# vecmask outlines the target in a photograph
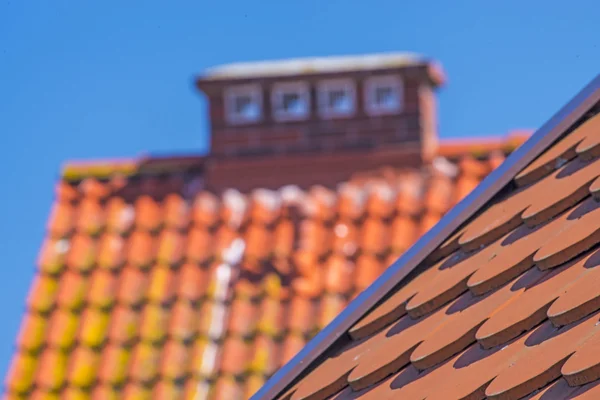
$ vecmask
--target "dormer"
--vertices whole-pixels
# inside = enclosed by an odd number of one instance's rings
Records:
[[[443,72],[436,63],[416,55],[401,53],[357,56],[313,58],[231,64],[213,68],[197,79],[197,87],[207,96],[210,119],[211,146],[207,180],[217,186],[238,186],[239,176],[252,173],[241,185],[274,186],[295,183],[301,186],[314,183],[327,184],[355,172],[362,167],[410,165],[415,166],[429,161],[435,150],[437,142],[437,119],[434,90],[445,82]],[[287,173],[286,171],[319,164],[324,168],[337,168],[338,172],[330,174],[320,169],[321,182],[313,172],[304,176],[298,171]]]

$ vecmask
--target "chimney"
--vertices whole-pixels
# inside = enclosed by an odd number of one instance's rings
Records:
[[[418,167],[432,159],[437,145],[436,89],[444,83],[444,72],[436,63],[416,55],[399,53],[357,56],[332,57],[231,64],[210,69],[196,81],[197,87],[207,96],[210,119],[211,150],[206,165],[206,185],[217,192],[231,186],[246,192],[258,187],[275,188],[290,184],[304,187],[315,184],[333,186],[358,172],[385,166],[404,168]]]

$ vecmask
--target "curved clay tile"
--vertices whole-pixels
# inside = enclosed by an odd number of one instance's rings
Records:
[[[266,227],[272,226],[280,216],[281,212],[282,200],[278,192],[272,191],[265,189],[259,189],[252,192],[251,219],[256,223]]]
[[[139,312],[128,307],[118,305],[112,312],[108,334],[109,341],[114,344],[125,346],[131,345],[139,336],[140,318]]]
[[[131,265],[141,269],[148,269],[155,259],[156,253],[156,239],[147,232],[136,230],[130,236],[127,241],[126,247],[127,261]]]
[[[432,334],[414,350],[411,356],[411,361],[414,366],[421,370],[429,368],[446,360],[476,342],[476,333],[482,324],[486,322],[494,312],[517,302],[529,287],[539,279],[539,274],[535,271],[531,271],[509,283],[496,291],[484,296],[474,296],[470,294],[466,294],[453,303],[449,310],[450,316],[447,323],[439,330]]]
[[[125,250],[125,240],[119,235],[115,233],[106,233],[100,237],[98,241],[97,252],[97,262],[99,267],[106,270],[115,271],[122,267],[125,259],[124,248]]]
[[[567,135],[556,144],[540,156],[516,176],[515,180],[518,185],[523,186],[539,180],[561,166],[565,162],[574,158],[579,154],[585,155],[587,153],[595,154],[600,148],[600,143],[597,133],[600,129],[600,115],[596,115],[595,117],[591,118],[571,133]]]
[[[26,352],[35,352],[41,349],[45,340],[44,338],[47,333],[48,321],[47,317],[34,313],[27,313],[22,320],[17,341],[17,347]]]
[[[106,208],[106,218],[105,222],[107,230],[119,234],[124,234],[128,232],[132,229],[135,219],[135,208],[130,204],[126,203],[124,199],[120,197],[112,197],[107,201]]]
[[[367,208],[368,214],[372,217],[382,219],[388,219],[392,217],[396,211],[396,201],[398,194],[396,189],[389,184],[377,181],[367,186],[368,193]]]
[[[177,231],[169,229],[164,229],[158,237],[156,244],[157,248],[156,253],[157,262],[165,264],[174,267],[178,266],[183,260],[185,254],[186,246],[184,235]]]
[[[48,218],[47,228],[49,235],[54,238],[61,238],[66,236],[74,230],[75,211],[74,207],[70,204],[62,202],[58,202],[53,205],[49,219]]]
[[[238,337],[232,337],[225,338],[221,351],[219,363],[221,372],[228,375],[240,376],[246,372],[252,349],[244,340]]]
[[[172,309],[168,329],[168,335],[177,342],[189,342],[194,338],[197,333],[197,320],[196,315],[197,311],[186,298],[175,303]]]
[[[340,255],[332,255],[325,264],[325,291],[332,293],[347,294],[352,290],[354,285],[355,263]]]
[[[540,269],[546,269],[553,268],[569,260],[594,246],[600,242],[600,204],[591,198],[585,201],[570,214],[568,218],[574,222],[569,223],[565,223],[561,230],[552,238],[545,243],[536,253],[533,258]]]
[[[330,323],[337,315],[343,311],[347,304],[347,302],[343,296],[335,294],[326,294],[321,300],[319,316],[318,321],[318,325],[319,329],[322,329]]]
[[[159,229],[163,222],[163,215],[161,205],[151,197],[147,195],[143,195],[136,200],[134,205],[135,211],[135,224],[136,228],[142,231],[154,232]]]
[[[585,320],[575,324],[566,329],[559,330],[553,329],[549,323],[540,326],[538,334],[526,344],[528,351],[520,356],[510,367],[505,369],[490,383],[485,392],[488,397],[495,398],[521,398],[543,387],[561,376],[560,367],[589,337],[596,334],[600,329],[598,322],[598,315],[593,315]]]
[[[373,342],[377,343],[379,338],[383,338],[386,332],[381,332],[376,338],[372,338],[372,341],[366,340],[359,342],[353,342],[349,344],[336,354],[328,358],[313,370],[302,380],[297,389],[291,396],[291,400],[320,399],[325,399],[341,390],[348,385],[348,376],[351,372],[359,363],[362,357],[369,353]]]
[[[287,327],[289,331],[304,335],[308,335],[317,325],[318,308],[316,304],[313,300],[306,298],[297,295],[293,297],[289,304],[286,314],[287,318]]]
[[[72,184],[62,180],[55,185],[55,192],[56,200],[59,202],[72,203],[79,199],[80,194],[77,188]]]
[[[66,259],[66,264],[70,269],[75,270],[81,273],[86,273],[90,271],[95,264],[97,246],[95,240],[88,236],[83,234],[76,234],[70,239],[69,250]]]
[[[383,266],[380,259],[370,254],[361,254],[356,261],[356,271],[354,277],[354,283],[355,293],[360,293],[373,283],[382,273],[385,266]]]
[[[221,217],[224,223],[232,229],[237,230],[248,222],[250,215],[250,209],[249,202],[246,196],[245,196],[238,191],[233,189],[229,189],[223,193],[222,200]]]
[[[159,373],[170,381],[175,381],[184,378],[187,372],[187,364],[189,356],[189,352],[186,346],[180,342],[172,340],[169,340],[164,347],[162,353],[159,370]]]
[[[128,362],[130,358],[130,349],[109,344],[108,346],[104,348],[100,362],[98,372],[98,378],[100,382],[112,385],[119,385],[125,382],[127,375]]]
[[[361,235],[360,246],[363,252],[374,255],[383,255],[390,249],[390,236],[391,226],[379,219],[371,218],[367,218],[363,223],[361,231]]]
[[[112,306],[115,300],[118,286],[117,277],[108,271],[98,269],[93,272],[90,279],[89,290],[87,297],[88,305],[93,307],[106,309]]]
[[[577,158],[535,184],[516,191],[503,200],[491,206],[467,226],[459,241],[462,246],[468,249],[473,249],[486,244],[507,233],[524,222],[531,226],[535,226],[548,221],[579,202],[589,195],[588,187],[600,174],[600,158],[590,162],[584,162]]]
[[[158,265],[151,269],[149,276],[149,283],[147,288],[146,297],[149,302],[154,304],[167,305],[171,303],[174,299],[176,294],[177,284],[176,280],[177,276],[174,270],[164,265]]]
[[[586,259],[586,268],[591,269],[584,279],[580,279],[573,283],[549,308],[547,314],[549,318],[555,326],[562,326],[570,324],[579,320],[600,309],[600,293],[597,291],[600,284],[600,252],[596,251],[590,257]]]
[[[27,302],[27,306],[32,310],[42,313],[46,313],[54,307],[56,297],[58,290],[58,282],[55,278],[45,275],[36,274],[28,295]]]
[[[109,184],[101,182],[99,180],[90,177],[83,180],[78,186],[79,191],[86,197],[98,200],[102,200],[111,194],[112,190],[111,186]]]
[[[119,277],[119,288],[117,294],[117,301],[125,305],[132,307],[138,306],[145,300],[146,292],[148,285],[148,275],[144,272],[132,266],[125,266],[122,270]]]
[[[274,256],[278,258],[291,256],[296,247],[297,236],[297,229],[295,223],[288,219],[281,219],[274,229],[273,236],[273,248]]]
[[[201,192],[195,199],[191,211],[191,217],[195,226],[209,229],[215,227],[220,220],[220,209],[221,205],[219,199],[214,194],[207,192]]]
[[[104,207],[96,199],[90,198],[86,198],[78,204],[75,226],[76,229],[81,232],[90,235],[96,235],[104,228],[105,220],[105,214]]]
[[[421,288],[429,283],[439,272],[437,268],[431,267],[416,277],[401,288],[397,290],[394,294],[379,305],[371,312],[353,326],[349,331],[350,336],[355,340],[361,339],[371,335],[400,318],[406,314],[406,304]]]
[[[163,204],[165,227],[177,230],[182,230],[188,227],[190,220],[190,211],[187,202],[179,194],[171,193],[163,200]]]
[[[470,290],[475,294],[481,295],[501,286],[510,280],[525,272],[535,264],[533,257],[535,253],[563,227],[568,217],[568,213],[544,225],[532,229],[523,224],[506,236],[496,244],[490,245],[494,247],[493,253],[494,257],[482,263],[481,267],[470,277],[467,283]]]
[[[496,312],[477,332],[477,340],[486,348],[496,346],[507,342],[525,331],[531,330],[535,326],[547,319],[546,312],[550,306],[560,295],[567,288],[577,280],[584,278],[588,271],[585,267],[585,259],[577,260],[549,273],[540,273],[537,269],[533,271],[539,277],[537,281],[530,284],[526,292],[520,297],[518,302],[514,302]]]
[[[73,311],[80,310],[84,304],[89,291],[89,277],[81,274],[75,271],[70,270],[65,272],[61,278],[58,293],[56,300],[57,304],[60,308],[71,310]]]
[[[399,370],[410,363],[410,357],[415,348],[449,318],[447,311],[448,307],[439,310],[428,316],[413,320],[410,316],[406,315],[400,319],[397,323],[366,339],[362,342],[361,360],[355,364],[356,368],[351,371],[347,381],[354,390],[360,390],[378,382]],[[394,351],[390,351],[393,347]]]
[[[67,380],[69,384],[79,388],[90,388],[95,382],[100,359],[99,353],[83,346],[78,346],[70,357],[67,373]]]
[[[72,348],[75,343],[79,324],[80,315],[79,315],[67,310],[57,309],[51,314],[47,335],[47,342],[50,347],[59,349],[63,351],[67,351]]]
[[[357,221],[363,218],[366,211],[368,197],[368,193],[366,189],[358,185],[350,184],[346,183],[341,185],[338,190],[339,201],[338,204],[338,208],[339,218],[350,221]]]
[[[61,389],[66,382],[67,365],[68,361],[67,353],[54,349],[45,349],[40,356],[35,380],[38,386],[43,389],[49,391],[55,391]]]
[[[167,335],[167,331],[170,315],[169,310],[164,308],[159,305],[150,304],[146,304],[141,312],[139,331],[139,336],[142,341],[153,345],[157,345],[165,339]]]
[[[338,204],[339,200],[336,193],[322,186],[312,186],[308,193],[308,197],[303,204],[304,207],[303,212],[307,217],[316,219],[325,222],[329,222],[334,219],[338,212]]]
[[[229,332],[234,335],[244,338],[250,338],[255,334],[257,326],[257,316],[258,318],[257,308],[249,299],[239,298],[235,298],[230,306],[229,315]]]
[[[63,271],[65,264],[65,260],[69,245],[67,239],[62,239],[58,240],[50,238],[46,238],[42,246],[37,263],[41,272],[50,275],[56,275]]]
[[[586,340],[562,366],[561,373],[570,386],[580,386],[594,381],[600,378],[600,363],[597,358],[597,353],[600,348],[600,335],[596,331],[593,336]],[[595,319],[597,324],[598,318]]]
[[[468,290],[467,282],[471,275],[486,261],[491,257],[495,250],[495,246],[493,245],[474,254],[456,253],[437,263],[433,268],[437,268],[439,272],[435,277],[428,285],[423,287],[415,296],[410,299],[406,307],[408,314],[416,318],[427,314],[438,309]]]

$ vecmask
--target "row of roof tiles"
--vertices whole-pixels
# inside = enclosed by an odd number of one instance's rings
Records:
[[[515,177],[513,190],[501,194],[478,215],[436,251],[437,259],[349,330],[347,340],[279,399],[377,399],[398,398],[419,400],[481,398],[499,399],[542,398],[597,398],[600,392],[598,383],[600,359],[597,351],[600,338],[599,244],[600,208],[600,115],[592,118],[562,139]]]
[[[289,185],[277,191],[261,190],[245,195],[231,189],[219,196],[206,192],[186,191],[187,179],[194,181],[195,176],[136,177],[133,182],[121,175],[101,181],[90,177],[74,184],[61,180],[38,261],[38,272],[31,288],[13,362],[6,382],[9,398],[190,398],[198,392],[210,399],[247,399],[263,382],[302,348],[306,341],[338,314],[354,296],[364,289],[402,252],[503,160],[499,153],[482,162],[468,156],[457,164],[439,159],[429,171],[401,172],[387,169],[368,176],[360,176],[332,191],[318,186],[305,191]],[[239,259],[232,264],[225,254],[238,239],[245,245]]]

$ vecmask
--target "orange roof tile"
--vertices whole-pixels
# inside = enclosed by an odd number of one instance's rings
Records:
[[[484,206],[447,241],[444,249],[425,259],[415,274],[390,291],[378,305],[362,314],[362,318],[277,398],[290,400],[351,399],[522,399],[578,399],[598,397],[600,377],[598,350],[600,346],[600,200],[595,191],[600,181],[600,114],[595,114],[566,133],[512,179],[507,188]],[[373,251],[363,254],[376,261]],[[476,165],[468,169],[482,175]]]
[[[38,272],[31,288],[15,354],[6,382],[7,396],[116,399],[122,392],[135,398],[179,398],[206,391],[211,399],[247,399],[319,330],[331,321],[350,301],[497,165],[509,146],[494,144],[472,152],[453,143],[444,149],[448,158],[418,171],[385,170],[340,185],[337,190],[316,186],[305,191],[291,185],[274,191],[260,189],[244,195],[233,190],[220,194],[187,191],[185,181],[199,175],[200,158],[180,159],[163,159],[153,164],[152,159],[67,166],[56,188],[56,197],[38,263]],[[234,239],[243,239],[244,251],[239,259],[230,260]],[[562,309],[556,309],[557,319],[564,318]]]

